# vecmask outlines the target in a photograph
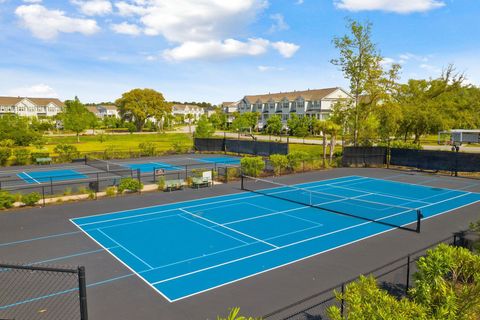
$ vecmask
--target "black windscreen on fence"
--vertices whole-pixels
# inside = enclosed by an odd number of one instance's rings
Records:
[[[344,166],[382,166],[386,164],[387,158],[387,147],[345,147],[343,151],[342,164]]]
[[[194,141],[194,146],[197,151],[203,151],[220,152],[225,150],[225,139],[207,138],[195,138]]]
[[[274,154],[280,154],[287,155],[289,148],[287,143],[282,143],[263,141],[242,140],[234,139],[220,139],[214,138],[210,139],[200,138],[195,138],[194,144],[197,151],[217,152],[222,151],[233,153],[267,156]]]
[[[439,170],[457,172],[473,172],[480,171],[480,154],[453,152],[444,151],[424,150],[402,149],[391,148],[390,164],[400,166],[413,167],[426,170]]]

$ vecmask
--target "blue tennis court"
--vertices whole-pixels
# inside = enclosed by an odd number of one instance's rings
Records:
[[[418,209],[422,211],[424,220],[480,201],[480,194],[450,189],[443,189],[359,176],[348,176],[339,178],[301,184],[293,186],[281,186],[258,190],[270,195],[253,192],[248,192],[202,199],[73,219],[75,225],[168,300],[172,302],[286,265],[394,229],[393,225],[405,226],[416,222]],[[288,198],[297,195],[296,201],[307,202],[333,210],[338,210],[363,216],[359,218],[340,214],[293,202]]]
[[[122,164],[122,165],[132,170],[137,170],[139,169],[141,173],[151,173],[155,170],[158,169],[162,169],[167,171],[171,171],[182,170],[182,168],[175,166],[171,164],[160,162],[149,162],[147,163],[142,163]]]
[[[211,157],[207,158],[196,158],[195,160],[202,162],[220,165],[224,165],[227,164],[232,165],[236,165],[240,164],[240,158],[232,157]]]
[[[37,184],[62,181],[82,179],[87,178],[87,175],[81,173],[77,171],[68,169],[64,169],[62,170],[57,170],[35,171],[31,171],[18,173],[17,176],[23,180],[27,183],[32,184]]]

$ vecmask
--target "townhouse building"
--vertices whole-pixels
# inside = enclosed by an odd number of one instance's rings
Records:
[[[33,117],[52,117],[62,112],[65,106],[63,102],[56,98],[42,98],[20,97],[7,97],[3,96],[5,97],[0,97],[0,116],[6,114],[15,114],[20,116]]]
[[[324,120],[329,118],[332,112],[332,108],[336,102],[352,99],[348,92],[339,87],[333,88],[329,88],[300,91],[272,93],[257,95],[246,95],[238,104],[238,113],[251,112],[258,112],[261,114],[258,125],[260,130],[264,127],[269,117],[279,114],[285,126],[292,113],[300,117],[314,117],[320,120]]]

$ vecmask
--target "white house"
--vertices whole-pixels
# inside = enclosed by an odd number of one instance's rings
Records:
[[[238,108],[239,102],[223,102],[221,105],[222,112],[227,115],[227,124],[229,125],[233,122],[234,118],[234,114],[238,112]]]
[[[58,99],[54,98],[41,98],[19,97],[0,97],[0,115],[9,114],[16,114],[20,116],[35,117],[52,117],[62,112],[65,106],[63,102]]]
[[[191,120],[192,122],[197,120],[206,112],[203,108],[196,105],[180,104],[174,104],[172,107],[172,114],[175,116],[183,116],[185,124],[189,122],[188,115],[191,115]]]
[[[262,115],[257,126],[261,129],[265,125],[268,118],[274,115],[278,115],[282,117],[282,121],[285,125],[291,114],[296,114],[300,117],[306,116],[309,117],[314,117],[321,120],[328,119],[332,111],[333,105],[339,101],[351,99],[349,93],[338,87],[333,88],[328,88],[311,90],[287,92],[273,93],[258,95],[249,95],[244,97],[238,104],[238,110],[240,113],[249,112],[258,112]]]
[[[121,117],[120,116],[118,109],[115,105],[95,105],[93,106],[87,106],[87,109],[94,114],[99,118],[112,117],[117,118]]]

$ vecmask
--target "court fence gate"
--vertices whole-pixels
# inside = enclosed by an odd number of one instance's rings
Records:
[[[464,247],[472,250],[472,242],[469,237],[472,234],[468,231],[462,231],[426,247],[411,253],[408,255],[397,259],[363,274],[374,276],[377,281],[378,286],[397,298],[408,297],[410,288],[414,285],[414,274],[417,270],[417,262],[421,257],[426,255],[428,249],[432,249],[442,243],[457,246]],[[335,306],[340,309],[342,316],[345,316],[346,309],[347,307],[343,299],[337,299],[335,293],[344,293],[349,283],[357,281],[359,277],[355,277],[344,282],[307,297],[289,305],[264,315],[261,319],[270,320],[294,320],[329,319],[328,314],[328,308]],[[478,234],[475,239],[478,241]]]
[[[79,267],[70,269],[66,268],[12,264],[0,264],[0,319],[28,319],[71,320],[88,320],[85,268]]]

